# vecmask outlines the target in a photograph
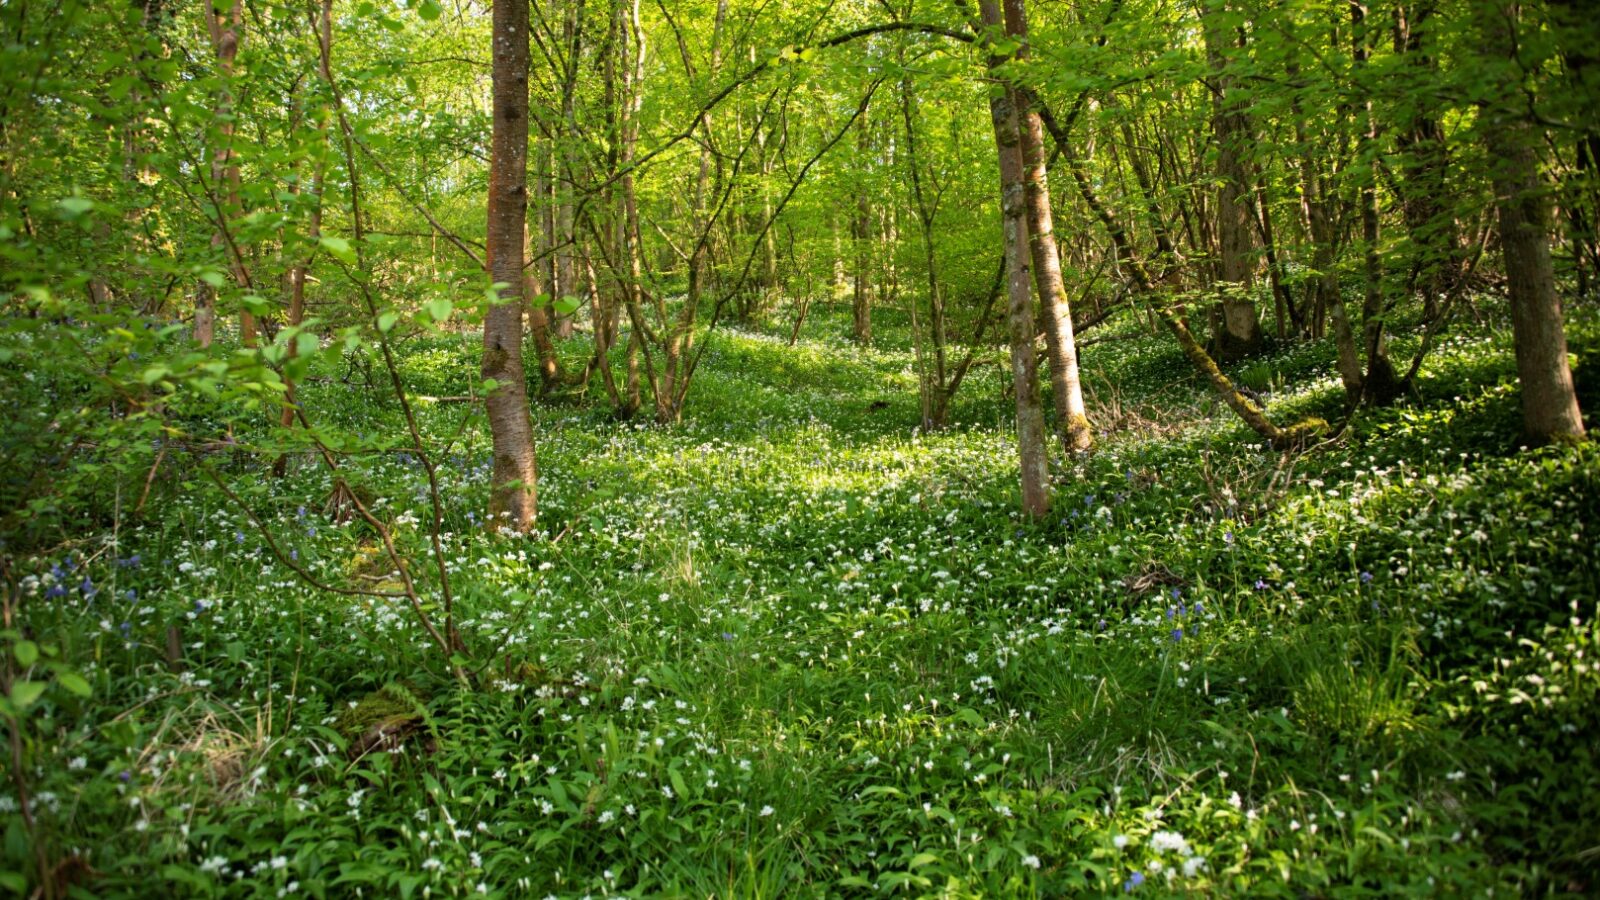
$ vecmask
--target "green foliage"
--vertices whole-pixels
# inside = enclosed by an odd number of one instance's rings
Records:
[[[164,503],[164,513],[66,553],[20,558],[27,627],[78,664],[95,702],[83,703],[61,674],[29,709],[29,774],[39,826],[52,846],[84,848],[98,895],[138,895],[155,879],[179,892],[440,893],[816,894],[890,889],[970,895],[1179,891],[1284,895],[1558,890],[1593,876],[1579,823],[1594,818],[1597,673],[1591,663],[1600,580],[1589,550],[1600,461],[1587,446],[1517,452],[1512,394],[1450,395],[1468,373],[1509,370],[1509,349],[1494,335],[1448,347],[1421,387],[1426,403],[1370,415],[1342,445],[1283,463],[1240,442],[1232,419],[1195,412],[1203,385],[1126,381],[1124,405],[1160,404],[1178,430],[1130,431],[1068,467],[1051,521],[1028,527],[1017,518],[1008,434],[976,423],[1005,418],[997,385],[973,384],[957,431],[918,436],[908,352],[855,348],[824,316],[794,348],[758,332],[725,332],[708,356],[705,386],[682,428],[619,426],[591,407],[539,408],[542,519],[560,541],[507,542],[473,526],[487,489],[486,434],[473,427],[444,467],[445,533],[464,642],[487,666],[479,689],[418,666],[431,653],[402,601],[335,597],[308,587],[273,557],[235,506],[201,484]],[[247,494],[280,541],[315,571],[384,579],[384,561],[349,563],[363,536],[320,515],[327,476],[303,466]],[[407,453],[380,453],[352,464],[407,553],[422,550],[422,471]],[[469,342],[442,335],[406,345],[405,378],[438,393],[466,392],[477,378]],[[306,381],[307,402],[351,431],[394,431],[399,411],[331,378]],[[1276,416],[1336,392],[1327,357],[1292,352],[1282,363],[1305,371],[1269,401]],[[1085,355],[1097,370],[1160,369],[1168,348],[1129,331]],[[419,410],[431,442],[456,432],[458,410],[425,404]],[[9,650],[17,664],[57,658],[31,637]],[[182,632],[184,670],[166,671],[167,626]],[[3,866],[31,879],[22,841]],[[1583,318],[1574,342],[1585,353],[1595,329]]]

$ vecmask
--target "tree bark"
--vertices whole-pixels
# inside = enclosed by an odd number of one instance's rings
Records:
[[[990,108],[1001,180],[1001,203],[1007,274],[1007,318],[1017,422],[1017,433],[1023,514],[1036,521],[1048,513],[1050,506],[1049,468],[1044,418],[1038,391],[1031,264],[1028,243],[1026,187],[1017,113],[1009,89],[991,91]],[[997,0],[980,0],[981,25],[992,32],[1003,29],[1003,19]],[[990,55],[991,68],[1005,62],[1003,57]]]
[[[1251,141],[1249,121],[1239,108],[1223,47],[1234,43],[1221,17],[1225,11],[1220,0],[1207,0],[1202,11],[1204,41],[1216,85],[1213,94],[1213,126],[1217,149],[1217,176],[1221,182],[1217,199],[1217,222],[1220,263],[1221,299],[1220,329],[1214,337],[1218,356],[1226,361],[1246,356],[1259,348],[1262,337],[1255,304],[1249,295],[1255,265],[1251,235],[1252,202],[1244,161],[1245,144]]]
[[[1510,300],[1517,367],[1521,384],[1525,436],[1536,442],[1583,440],[1585,432],[1569,365],[1561,304],[1556,291],[1549,243],[1546,189],[1539,172],[1537,149],[1544,140],[1523,112],[1526,101],[1514,76],[1515,46],[1512,30],[1516,9],[1502,0],[1476,0],[1475,9],[1487,51],[1497,57],[1488,62],[1506,74],[1482,112],[1499,217],[1500,238]]]
[[[496,381],[485,400],[493,447],[489,525],[525,533],[535,526],[537,467],[522,358],[523,246],[527,210],[528,82],[529,61],[528,0],[497,0],[492,10],[492,131],[487,216],[486,259],[493,281],[504,284],[499,303],[491,305],[484,319],[482,377]]]
[[[1088,450],[1093,441],[1083,397],[1072,317],[1064,286],[1055,236],[1043,145],[1043,127],[1038,111],[1032,107],[1025,92],[1013,87],[1011,102],[1018,120],[1032,269],[1044,321],[1055,409],[1063,446],[1069,452]],[[1016,57],[1025,58],[1028,32],[1023,0],[1004,0],[1006,33],[1022,42]]]

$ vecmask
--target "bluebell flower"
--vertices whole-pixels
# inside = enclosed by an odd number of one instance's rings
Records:
[[[1225,531],[1223,537],[1225,542],[1231,545],[1234,540],[1234,535],[1232,531]]]
[[[245,541],[245,536],[242,531],[238,531],[235,535],[236,544],[243,544]]]
[[[137,593],[135,589],[130,588],[124,592],[124,599],[128,602],[134,602],[137,598]]]
[[[1254,586],[1256,590],[1264,590],[1268,588],[1268,584],[1262,579],[1257,579]]]
[[[1182,628],[1175,628],[1171,633],[1171,641],[1176,642],[1181,641],[1184,635]]]
[[[122,770],[118,776],[121,781],[125,783],[131,781],[131,773],[127,770]]]
[[[722,638],[726,641],[731,641],[735,639],[735,635],[733,633],[724,631],[726,632],[722,632]]]
[[[1125,892],[1131,892],[1145,881],[1145,877],[1142,872],[1134,871],[1125,881],[1123,887]]]
[[[83,579],[79,586],[80,592],[87,598],[93,597],[98,592],[98,588],[93,584],[91,578],[86,575]]]
[[[67,594],[67,590],[65,586],[59,582],[55,582],[46,592],[46,597],[52,599],[63,597]]]
[[[1173,587],[1170,592],[1170,594],[1173,600],[1179,599],[1181,595],[1181,589],[1177,587]]]
[[[290,549],[290,559],[294,561],[298,561],[298,549]]]
[[[1363,584],[1366,584],[1371,582],[1373,578],[1372,574],[1367,571],[1362,571],[1360,574],[1360,579]]]
[[[125,621],[118,627],[125,638],[131,633],[131,623]]]
[[[1201,615],[1203,612],[1203,604],[1198,601],[1193,609],[1194,614],[1197,616]]]
[[[208,608],[209,604],[203,599],[196,599],[194,602],[194,612],[199,613],[203,613]]]

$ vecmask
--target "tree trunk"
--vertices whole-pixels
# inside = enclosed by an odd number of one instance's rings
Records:
[[[527,210],[528,74],[530,61],[527,0],[497,0],[492,10],[492,131],[487,216],[486,260],[493,280],[504,284],[499,303],[491,305],[484,320],[482,377],[495,380],[495,388],[485,397],[493,447],[489,526],[526,533],[535,526],[537,467],[522,358],[523,246]]]
[[[1009,90],[991,93],[990,108],[1001,180],[1001,202],[1007,274],[1007,313],[1012,375],[1015,398],[1023,514],[1034,521],[1043,518],[1050,509],[1049,467],[1044,419],[1038,391],[1030,254],[1028,247],[1026,187],[1017,113]],[[982,25],[991,30],[1004,27],[998,0],[980,0]],[[1005,58],[991,55],[991,67],[1001,65]]]
[[[1496,96],[1483,109],[1485,139],[1488,147],[1498,210],[1500,238],[1509,293],[1526,437],[1537,442],[1581,440],[1586,435],[1569,365],[1561,304],[1556,291],[1548,235],[1548,212],[1536,149],[1544,142],[1524,113],[1526,98],[1521,95],[1521,75],[1515,70],[1516,50],[1511,30],[1515,9],[1501,0],[1477,0],[1475,9],[1487,52],[1497,57],[1489,62],[1503,73]]]
[[[1069,452],[1089,450],[1093,440],[1083,398],[1072,318],[1063,282],[1051,208],[1040,116],[1021,89],[1013,89],[1011,99],[1019,125],[1032,270],[1043,315],[1057,423],[1065,450]],[[1028,29],[1022,0],[1003,0],[1007,34],[1022,42],[1016,57],[1025,58]]]
[[[1356,170],[1362,174],[1360,195],[1365,277],[1363,310],[1363,342],[1367,365],[1363,383],[1363,398],[1367,403],[1380,406],[1392,403],[1403,391],[1397,374],[1387,354],[1384,316],[1386,312],[1383,287],[1383,270],[1378,246],[1380,222],[1376,190],[1377,144],[1377,126],[1370,95],[1362,100],[1359,143],[1363,160]],[[1365,73],[1370,53],[1366,22],[1366,7],[1358,0],[1350,0],[1350,8],[1355,69],[1359,73]]]
[[[1257,351],[1262,339],[1256,308],[1250,296],[1255,265],[1251,235],[1252,201],[1244,161],[1245,146],[1251,141],[1250,126],[1244,113],[1239,108],[1223,47],[1236,43],[1220,17],[1224,10],[1219,0],[1207,0],[1202,13],[1204,39],[1212,72],[1217,82],[1213,97],[1213,126],[1217,149],[1217,174],[1220,184],[1217,200],[1217,226],[1221,269],[1220,328],[1214,336],[1219,358],[1232,361]]]
[[[853,240],[854,270],[852,303],[853,321],[853,338],[858,344],[867,345],[872,342],[871,312],[870,242],[870,207],[866,191],[858,191],[851,231]],[[868,170],[871,148],[870,129],[863,125],[858,132],[858,171]]]

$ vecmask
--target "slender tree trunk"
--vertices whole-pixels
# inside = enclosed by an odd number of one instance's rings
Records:
[[[1370,95],[1362,100],[1359,143],[1363,160],[1356,170],[1362,174],[1360,195],[1365,277],[1363,310],[1363,342],[1367,365],[1363,386],[1363,395],[1366,402],[1379,406],[1391,404],[1404,391],[1387,353],[1382,261],[1379,253],[1380,221],[1376,190],[1377,144],[1377,124]],[[1350,0],[1354,64],[1358,74],[1366,71],[1370,54],[1366,6],[1359,0]]]
[[[288,275],[290,293],[286,323],[291,327],[298,327],[304,319],[305,291],[311,259],[321,235],[325,167],[321,150],[315,156],[311,190],[314,198],[309,218],[307,234],[312,248],[296,260]],[[331,85],[332,0],[321,0],[316,26],[319,51],[319,74],[325,85]],[[296,387],[291,379],[285,378],[285,404],[280,413],[279,426],[288,429],[295,421]],[[327,116],[318,117],[317,131],[320,139],[325,140]],[[281,476],[286,465],[286,456],[275,462],[274,473]],[[297,356],[297,343],[292,341],[288,345],[289,358]],[[299,193],[298,180],[291,191]]]
[[[853,241],[854,271],[852,304],[854,341],[867,346],[872,341],[871,308],[870,248],[871,244],[870,208],[867,191],[857,191],[851,231]],[[870,166],[871,142],[870,128],[863,125],[858,132],[858,168],[865,172]]]
[[[1251,193],[1244,161],[1245,146],[1251,141],[1249,120],[1240,109],[1233,76],[1229,72],[1224,48],[1237,43],[1221,19],[1223,0],[1206,0],[1202,14],[1203,33],[1212,72],[1217,83],[1213,96],[1213,125],[1217,149],[1217,175],[1221,183],[1217,198],[1217,223],[1221,268],[1220,329],[1214,336],[1219,358],[1232,361],[1258,350],[1262,336],[1255,305],[1250,296],[1255,265],[1251,226]]]
[[[1016,412],[1023,514],[1036,521],[1048,513],[1050,505],[1049,465],[1044,418],[1038,390],[1031,264],[1027,228],[1027,194],[1018,118],[1010,90],[991,93],[990,110],[1001,179],[1001,200],[1007,275],[1007,317]],[[988,29],[1003,29],[1003,17],[997,0],[980,0],[981,24]],[[991,67],[1001,65],[1005,58],[991,55]]]
[[[485,400],[494,449],[489,514],[490,527],[526,533],[535,526],[537,467],[522,358],[523,252],[527,205],[529,22],[527,0],[497,0],[492,10],[492,128],[486,257],[492,280],[505,284],[499,303],[491,305],[484,319],[482,376],[497,383]]]
[[[906,132],[907,162],[920,229],[929,297],[929,353],[932,365],[931,371],[921,371],[919,386],[924,431],[940,430],[946,426],[947,348],[945,313],[934,239],[934,222],[936,214],[936,201],[928,196],[923,186],[916,123],[916,103],[912,79],[908,76],[902,79],[902,116]],[[913,297],[912,309],[915,314],[917,303]],[[919,370],[926,368],[919,358]],[[921,344],[919,339],[918,352],[920,358]]]
[[[562,380],[559,358],[550,334],[550,318],[549,314],[551,298],[544,290],[540,275],[541,266],[525,264],[523,280],[523,297],[528,320],[528,329],[537,354],[541,384],[541,393],[547,394],[559,386]],[[525,219],[523,244],[525,255],[533,251],[532,232]]]
[[[1515,5],[1501,0],[1476,0],[1475,9],[1487,52],[1498,57],[1489,63],[1505,73],[1498,95],[1483,109],[1485,138],[1487,142],[1498,209],[1500,237],[1509,293],[1526,437],[1538,442],[1582,440],[1586,435],[1569,364],[1560,299],[1556,291],[1548,236],[1549,217],[1537,154],[1543,138],[1524,114],[1526,99],[1520,95],[1520,76],[1513,70],[1516,48],[1512,30],[1516,15]]]
[[[1032,270],[1043,315],[1057,422],[1064,448],[1069,452],[1089,450],[1093,440],[1083,397],[1072,317],[1062,277],[1048,186],[1041,117],[1022,89],[1013,89],[1012,101],[1019,126]],[[1021,42],[1017,57],[1026,57],[1028,31],[1023,0],[1003,0],[1007,34]]]

